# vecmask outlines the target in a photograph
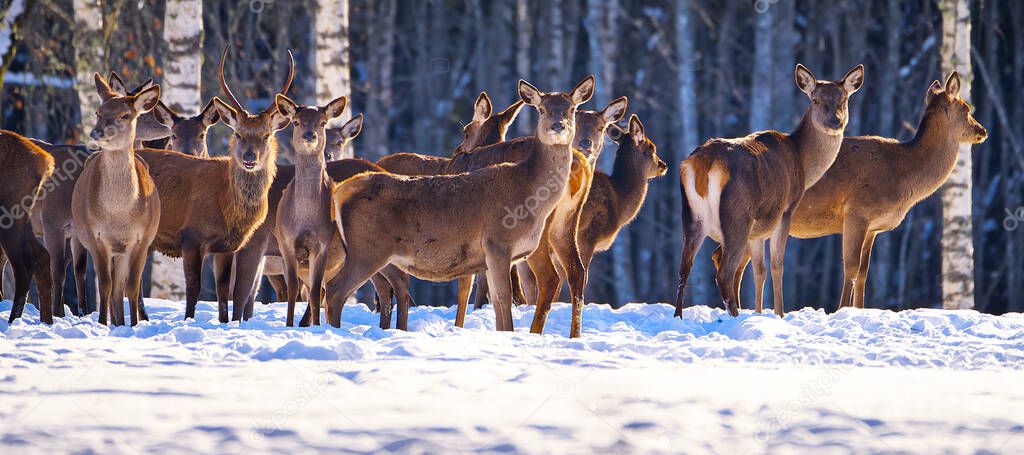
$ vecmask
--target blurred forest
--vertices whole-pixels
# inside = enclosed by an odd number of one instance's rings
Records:
[[[671,172],[652,183],[645,206],[610,252],[598,256],[591,271],[587,300],[600,303],[671,302],[675,297],[680,246],[678,163],[708,137],[739,136],[758,129],[792,130],[809,102],[792,81],[795,63],[803,63],[821,79],[835,79],[860,62],[867,67],[864,88],[850,100],[851,118],[846,135],[872,134],[904,139],[912,138],[923,110],[925,92],[932,80],[945,78],[940,56],[943,0],[759,0],[755,1],[561,0],[341,0],[347,3],[352,112],[365,114],[365,130],[354,142],[354,155],[373,160],[397,151],[448,155],[462,137],[461,128],[472,116],[472,103],[480,91],[487,91],[500,109],[516,98],[516,81],[521,77],[546,90],[566,90],[587,73],[597,74],[598,92],[586,108],[599,109],[616,96],[629,96],[629,113],[638,113]],[[168,46],[164,36],[165,9],[170,0],[102,0],[102,23],[94,40],[77,38],[76,6],[96,0],[4,0],[0,3],[9,42],[3,48],[2,127],[53,142],[79,142],[81,110],[75,87],[77,65],[102,73],[116,69],[131,86],[151,77],[163,81]],[[988,141],[973,148],[973,221],[976,309],[987,312],[1024,311],[1024,151],[1024,2],[1017,0],[969,0],[975,117],[991,132]],[[225,74],[243,101],[261,109],[284,79],[286,48],[295,50],[298,77],[291,93],[300,103],[316,102],[315,15],[320,1],[308,0],[202,0],[202,101],[219,94],[216,66],[225,43],[234,46]],[[866,303],[875,308],[941,307],[942,204],[938,194],[916,206],[899,229],[880,235],[875,245]],[[785,283],[789,307],[831,308],[838,299],[842,274],[840,237],[789,241]],[[706,242],[690,282],[692,302],[720,305],[709,256],[714,244]],[[416,282],[412,293],[420,304],[447,305],[455,303],[455,284]],[[211,155],[225,154],[228,128],[218,124],[208,139]],[[532,134],[533,114],[526,108],[514,128],[515,135]],[[615,150],[609,140],[599,166],[608,171]],[[287,131],[282,133],[282,162],[289,159]],[[744,301],[750,305],[751,280],[744,281]],[[76,55],[96,55],[96,61],[77,61]],[[79,46],[99,46],[83,54]]]

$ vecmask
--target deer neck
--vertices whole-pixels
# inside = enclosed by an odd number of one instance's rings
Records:
[[[790,136],[795,145],[800,164],[803,170],[805,190],[810,187],[819,180],[834,162],[842,145],[843,134],[832,135],[816,127],[810,117],[811,113],[807,111],[796,129]]]
[[[136,200],[139,194],[139,178],[135,163],[134,150],[127,148],[103,150],[96,156],[97,164],[100,168],[101,184],[99,191],[102,195],[102,199],[114,205],[126,204]]]
[[[230,169],[230,204],[236,209],[235,213],[247,213],[254,210],[265,212],[267,203],[267,194],[276,172],[276,156],[267,157],[266,163],[263,168],[257,171],[246,171],[232,159]]]
[[[300,197],[311,197],[321,195],[327,176],[326,171],[326,162],[322,152],[314,154],[296,154],[295,163],[295,174],[292,185],[296,195]]]
[[[523,181],[531,181],[535,183],[534,187],[545,186],[554,194],[558,195],[562,193],[568,184],[573,158],[573,153],[570,144],[557,145],[553,144],[545,144],[535,137],[534,140],[536,145],[534,151],[522,162],[523,168],[527,173],[527,178]]]
[[[618,212],[618,226],[624,225],[634,218],[643,203],[648,187],[648,180],[641,169],[639,169],[620,153],[617,153],[610,179],[613,190],[620,205]]]
[[[906,176],[902,180],[910,184],[914,194],[920,198],[926,197],[934,192],[942,185],[952,172],[959,156],[959,143],[954,136],[954,132],[942,112],[926,112],[913,139],[901,145],[906,151],[901,162],[901,175]]]

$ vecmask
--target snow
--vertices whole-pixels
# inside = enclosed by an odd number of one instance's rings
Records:
[[[361,304],[345,307],[342,328],[283,328],[284,305],[257,306],[253,321],[218,325],[215,304],[200,303],[195,321],[182,321],[183,303],[147,299],[151,321],[132,327],[107,328],[88,318],[69,317],[44,327],[33,308],[26,308],[25,318],[10,325],[0,321],[0,452],[168,453],[191,452],[309,452],[331,449],[358,453],[380,451],[421,453],[464,451],[550,453],[617,452],[757,453],[814,449],[825,452],[1021,452],[1024,442],[1024,314],[993,316],[970,311],[919,310],[898,312],[847,309],[831,315],[807,309],[779,318],[745,312],[735,319],[718,309],[696,306],[676,320],[669,305],[630,304],[618,310],[592,304],[584,311],[584,337],[568,340],[570,306],[556,303],[543,336],[528,334],[533,307],[514,308],[517,333],[496,333],[491,309],[470,313],[464,329],[453,328],[454,308],[416,307],[410,313],[410,333],[376,328],[377,316]],[[5,322],[12,303],[0,303],[0,316]]]

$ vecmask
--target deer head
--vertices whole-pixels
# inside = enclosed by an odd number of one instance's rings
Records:
[[[947,78],[945,85],[940,84],[937,80],[932,83],[926,95],[926,116],[930,113],[940,113],[946,118],[946,124],[958,138],[958,142],[976,144],[984,142],[987,138],[987,130],[972,116],[972,108],[960,96],[960,90],[961,84],[959,75],[957,71],[953,71]]]
[[[573,147],[580,151],[593,161],[600,155],[604,142],[605,132],[609,125],[613,124],[623,118],[628,106],[628,99],[624,96],[611,101],[602,111],[578,110],[576,116],[576,131]]]
[[[328,122],[342,115],[348,104],[348,98],[344,96],[333,100],[322,107],[299,105],[283,94],[277,94],[275,101],[278,111],[292,121],[293,126],[292,143],[296,153],[303,155],[318,155],[324,153],[326,145],[326,127]]]
[[[492,115],[492,103],[486,92],[481,92],[474,105],[474,115],[472,121],[463,128],[464,132],[463,141],[454,149],[454,154],[465,153],[481,146],[505,141],[508,128],[515,119],[524,104],[522,100],[518,100],[499,113]]]
[[[616,155],[616,159],[629,164],[631,168],[640,169],[647,179],[664,176],[668,168],[666,163],[658,156],[655,144],[646,137],[643,124],[635,114],[630,117],[628,124],[628,132],[615,124],[609,124],[608,129],[608,136],[619,145]]]
[[[326,129],[326,146],[324,150],[325,161],[334,161],[342,158],[344,149],[354,138],[360,134],[363,126],[363,115],[359,114],[340,127],[330,128]]]
[[[864,65],[859,65],[852,69],[839,81],[825,81],[817,80],[809,70],[801,64],[797,64],[795,75],[796,85],[813,101],[808,113],[811,121],[815,127],[831,135],[839,135],[843,133],[848,121],[848,98],[862,86],[864,78]]]
[[[594,76],[590,75],[580,81],[570,93],[555,92],[549,93],[541,92],[525,80],[519,80],[519,94],[523,102],[536,108],[539,114],[537,124],[536,137],[544,145],[570,145],[576,130],[575,117],[577,107],[590,99],[593,94],[595,86]]]
[[[209,156],[206,143],[206,134],[209,127],[217,123],[220,119],[220,115],[216,107],[215,100],[210,100],[197,116],[183,116],[167,106],[161,101],[153,112],[158,113],[161,117],[169,119],[171,130],[170,139],[166,148],[194,156],[205,157]]]
[[[158,109],[154,109],[139,116],[137,120],[135,137],[137,141],[149,141],[162,139],[166,138],[172,134],[171,127],[171,119]],[[153,80],[150,79],[131,91],[127,90],[125,83],[116,72],[111,72],[108,77],[107,82],[111,89],[116,93],[123,96],[128,95],[137,95],[144,90],[153,86]]]
[[[123,95],[114,90],[98,73],[94,73],[94,80],[97,91],[101,99],[101,103],[96,112],[97,121],[95,127],[89,135],[99,148],[105,150],[132,150],[134,145],[136,124],[139,116],[154,109],[159,101],[160,97],[160,86],[152,85],[135,95]]]
[[[222,91],[228,101],[224,101],[219,98],[213,99],[221,118],[234,132],[229,142],[229,152],[231,159],[247,171],[253,172],[264,169],[268,161],[276,160],[276,142],[273,134],[289,125],[289,118],[279,112],[275,103],[257,114],[252,114],[244,108],[231,91],[224,79],[224,66],[229,46],[225,46],[219,68],[219,79]],[[279,94],[286,94],[290,88],[294,75],[294,57],[289,49],[289,70],[287,80]]]

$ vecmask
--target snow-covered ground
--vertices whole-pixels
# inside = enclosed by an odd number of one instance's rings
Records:
[[[331,449],[347,452],[449,453],[466,451],[568,453],[712,453],[815,452],[1022,453],[1024,444],[1024,315],[995,317],[974,312],[845,310],[833,315],[811,310],[790,313],[784,320],[748,312],[735,319],[707,306],[688,309],[683,320],[673,319],[670,306],[632,304],[618,310],[593,304],[584,311],[584,337],[567,340],[569,308],[558,304],[550,316],[547,336],[524,333],[533,315],[532,306],[514,309],[518,333],[493,333],[494,317],[490,308],[470,314],[466,329],[453,328],[454,309],[421,307],[412,309],[409,333],[375,328],[377,316],[361,305],[346,307],[343,328],[283,328],[283,305],[257,306],[255,320],[242,324],[216,324],[215,305],[201,303],[196,321],[182,322],[183,304],[149,299],[150,323],[110,329],[89,318],[67,318],[50,327],[40,325],[34,308],[12,326],[0,321],[0,453],[68,452],[85,453],[273,452],[302,453]],[[11,303],[0,304],[0,316],[6,321]]]

